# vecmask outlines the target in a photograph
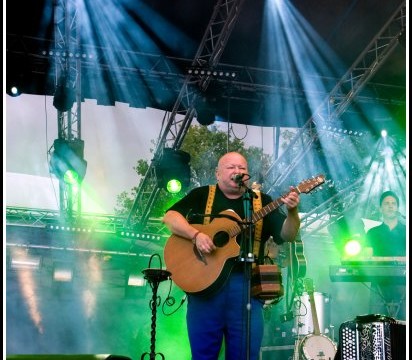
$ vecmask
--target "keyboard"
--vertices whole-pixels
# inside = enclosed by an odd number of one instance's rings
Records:
[[[365,264],[353,264],[331,265],[329,268],[329,273],[331,281],[336,282],[366,282],[379,281],[400,284],[406,284],[406,264],[373,264],[367,263]]]
[[[406,257],[404,256],[371,256],[373,257],[365,258],[357,258],[355,257],[342,259],[341,262],[342,265],[368,265],[366,266],[373,265],[406,265]]]

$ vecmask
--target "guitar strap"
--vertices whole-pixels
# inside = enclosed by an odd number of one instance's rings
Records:
[[[216,191],[216,185],[209,185],[209,189],[208,198],[206,204],[205,210],[205,214],[211,214],[213,203]],[[210,221],[210,217],[204,217],[203,222],[204,225],[209,225]]]
[[[263,226],[263,219],[260,220],[255,223],[254,243],[253,252],[256,258],[259,259],[260,252],[261,238]],[[216,191],[216,184],[212,185],[209,185],[209,191],[205,209],[205,214],[211,214],[212,210],[213,203]],[[262,207],[262,202],[261,195],[259,190],[253,190],[258,196],[253,198],[253,212],[259,211]],[[210,222],[210,217],[204,217],[203,224],[207,226]]]
[[[262,220],[257,221],[255,225],[254,241],[253,252],[255,256],[255,257],[260,260],[261,257],[263,261],[263,254],[260,253],[261,238],[263,226],[263,219],[260,219]],[[253,210],[254,212],[259,211],[262,207],[262,203],[261,194],[259,190],[253,190],[257,196],[253,198]]]

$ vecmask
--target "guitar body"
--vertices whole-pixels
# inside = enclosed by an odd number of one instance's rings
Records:
[[[215,242],[216,250],[209,254],[200,254],[194,244],[188,239],[174,235],[169,238],[164,249],[164,258],[167,270],[171,272],[171,278],[177,286],[188,293],[199,295],[207,295],[214,292],[222,286],[227,279],[233,266],[235,258],[240,254],[240,247],[236,240],[239,227],[236,222],[226,218],[216,218],[207,225],[196,224],[192,226],[208,235]],[[236,213],[227,209],[220,214],[226,215],[240,219]],[[231,233],[236,235],[231,237]]]

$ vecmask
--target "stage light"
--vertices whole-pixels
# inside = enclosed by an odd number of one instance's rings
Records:
[[[118,236],[130,238],[134,238],[138,241],[140,240],[155,241],[159,241],[163,238],[160,235],[151,233],[144,233],[136,231],[133,231],[121,230],[117,232]]]
[[[363,254],[363,246],[365,235],[364,225],[362,219],[352,219],[342,216],[340,219],[328,226],[328,229],[340,254],[342,259],[349,259]]]
[[[11,268],[14,269],[39,269],[41,260],[40,257],[29,256],[25,258],[17,258],[13,257],[11,260]]]
[[[53,265],[53,281],[58,282],[65,282],[67,283],[72,281],[73,277],[73,265],[70,263],[58,261],[55,261]]]
[[[178,193],[180,192],[182,188],[182,184],[180,180],[178,179],[170,179],[167,183],[166,188],[169,193]]]
[[[20,95],[21,95],[21,91],[19,87],[16,85],[8,85],[7,91],[6,91],[8,95],[13,96],[11,97],[16,97]]]
[[[171,193],[178,193],[186,189],[190,183],[190,155],[186,152],[169,148],[165,148],[161,157],[156,166],[156,174],[158,186],[166,190]]]
[[[357,239],[351,238],[353,239],[348,239],[344,246],[344,257],[352,257],[356,256],[360,254],[362,250],[362,246],[359,240]]]
[[[14,97],[18,97],[23,93],[26,86],[30,81],[28,76],[28,72],[26,69],[25,64],[21,63],[18,60],[17,64],[13,64],[16,68],[20,68],[20,72],[16,74],[10,73],[6,73],[6,92],[9,96]]]
[[[142,287],[146,285],[146,280],[142,274],[134,273],[130,273],[128,277],[128,286]]]
[[[143,275],[141,271],[134,270],[126,271],[125,284],[124,290],[126,298],[131,298],[135,299],[144,298],[146,294],[147,290],[147,282]],[[133,264],[134,267],[138,265]]]
[[[12,250],[10,260],[10,268],[15,270],[20,269],[25,269],[38,270],[41,265],[41,257],[37,255],[30,254],[26,249],[21,249],[17,248]]]
[[[71,86],[70,82],[66,73],[63,73],[59,79],[56,88],[53,100],[53,104],[56,109],[62,112],[69,111],[72,107],[75,101],[75,89]]]
[[[46,229],[52,231],[58,231],[62,232],[67,231],[75,232],[80,233],[78,232],[87,233],[85,232],[90,233],[95,230],[89,226],[84,225],[80,226],[79,225],[73,226],[67,225],[63,225],[55,224],[57,225],[49,224],[51,225],[46,225]]]
[[[79,139],[71,140],[56,139],[53,146],[54,150],[51,156],[50,163],[50,171],[60,179],[67,183],[72,185],[79,184],[82,182],[86,172],[87,163],[84,159],[84,141]]]
[[[199,124],[204,126],[208,126],[213,124],[215,121],[215,115],[213,111],[212,112],[213,107],[212,100],[208,98],[205,96],[199,96],[195,101],[194,106],[196,110],[196,118]]]
[[[207,126],[212,125],[215,121],[215,114],[211,111],[207,109],[203,109],[201,108],[196,110],[197,115],[196,119],[200,125]]]
[[[238,72],[234,71],[228,71],[218,70],[210,68],[198,67],[190,67],[186,70],[188,75],[206,76],[212,76],[216,78],[222,78],[220,79],[229,78],[235,79],[238,75]]]

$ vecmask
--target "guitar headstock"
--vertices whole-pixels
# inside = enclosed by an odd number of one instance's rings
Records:
[[[304,287],[307,293],[309,294],[313,294],[314,292],[314,286],[313,279],[307,278],[305,278],[304,281]]]
[[[296,188],[299,192],[300,193],[309,193],[316,188],[325,182],[325,176],[321,174],[318,175],[309,179],[307,179],[299,183],[299,184]]]

